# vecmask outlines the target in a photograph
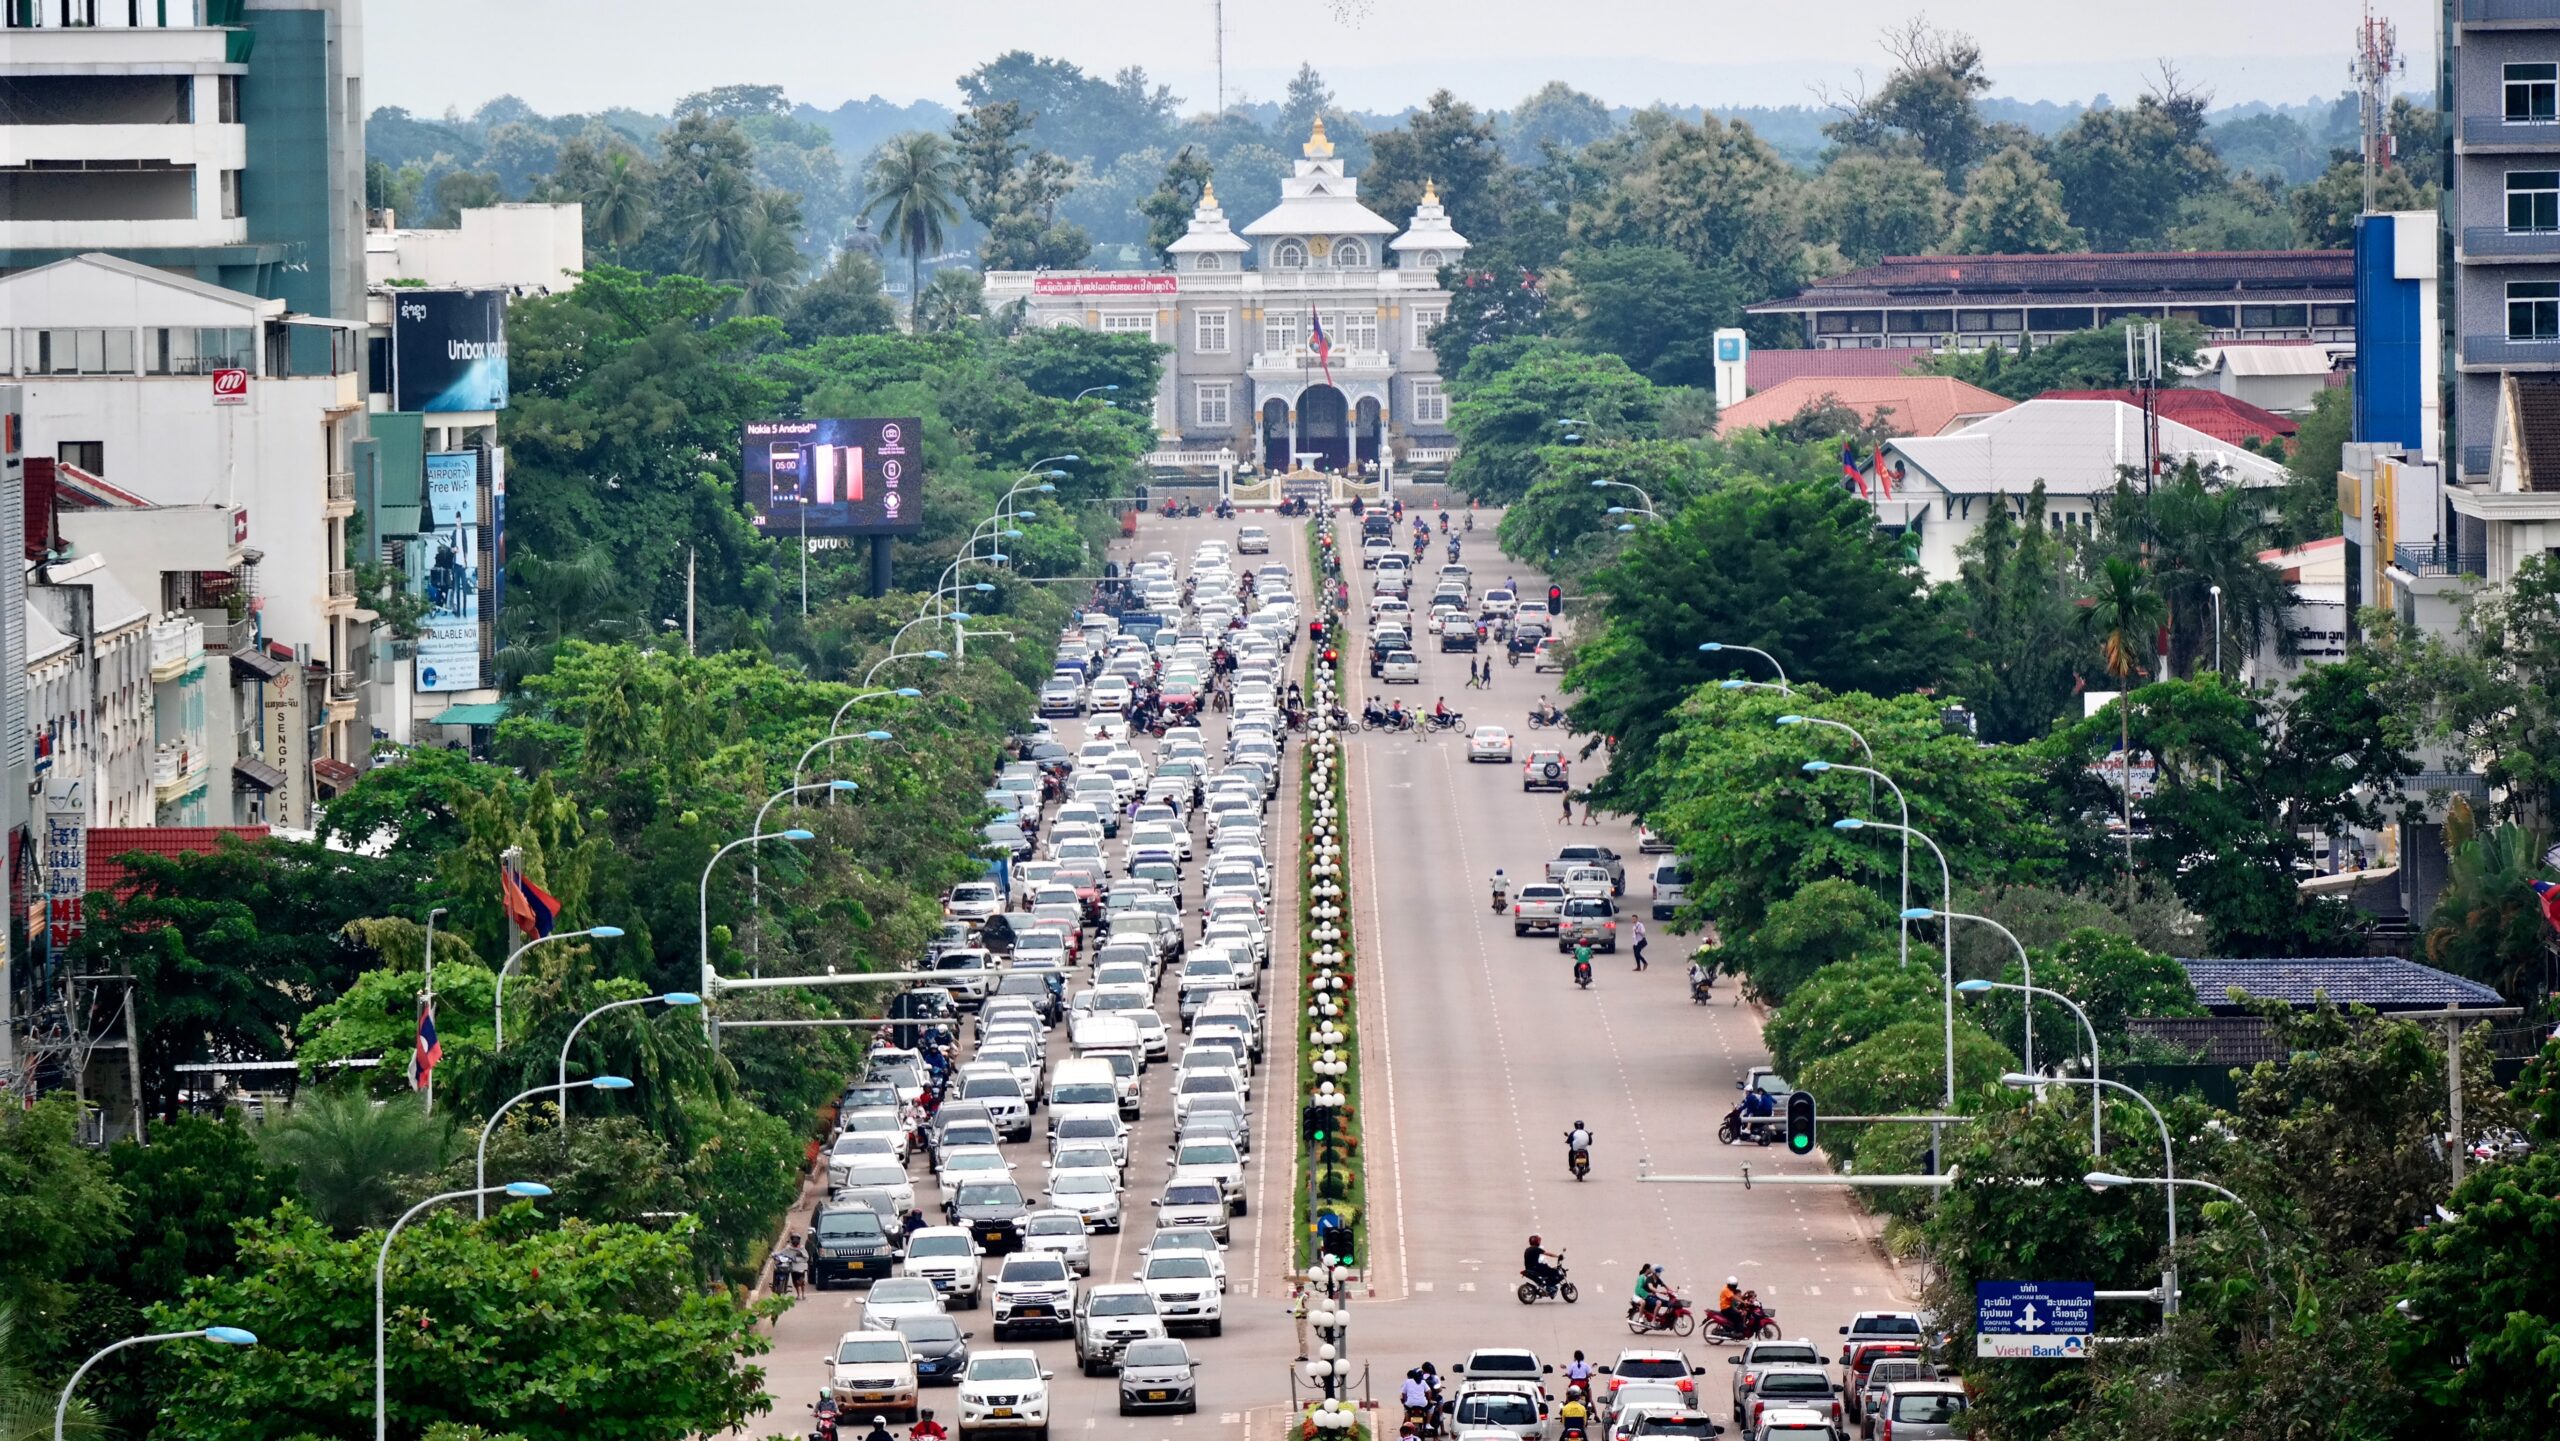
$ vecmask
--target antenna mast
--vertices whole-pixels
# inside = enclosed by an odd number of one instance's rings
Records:
[[[1217,115],[1224,116],[1224,71],[1223,48],[1224,33],[1223,16],[1223,0],[1212,0],[1216,75],[1216,93]]]
[[[2387,87],[2392,77],[2405,72],[2405,62],[2396,48],[2396,27],[2390,20],[2374,17],[2368,0],[2358,30],[2355,58],[2350,68],[2359,94],[2364,188],[2362,209],[2369,213],[2374,209],[2377,170],[2389,168],[2393,161],[2393,140],[2389,132]]]

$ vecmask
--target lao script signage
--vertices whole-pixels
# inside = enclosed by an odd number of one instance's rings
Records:
[[[2093,1330],[2095,1290],[2093,1282],[1977,1282],[1976,1357],[1988,1359],[2088,1359]]]

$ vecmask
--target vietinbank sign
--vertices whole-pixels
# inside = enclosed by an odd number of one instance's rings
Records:
[[[495,411],[507,407],[509,384],[504,320],[507,295],[503,290],[393,290],[393,409],[402,412]]]

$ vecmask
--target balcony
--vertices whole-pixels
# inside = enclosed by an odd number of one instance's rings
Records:
[[[2560,338],[2544,340],[2518,340],[2499,335],[2469,335],[2461,339],[2460,364],[2466,368],[2531,370],[2560,369]]]
[[[2534,261],[2560,261],[2560,231],[2516,231],[2501,226],[2465,227],[2462,233],[2462,260]]]
[[[2486,803],[2489,798],[2489,786],[2484,776],[2467,772],[2439,772],[2430,771],[2402,777],[2399,783],[2403,794],[2412,798],[2462,796],[2476,805]]]
[[[2418,578],[2449,578],[2487,574],[2486,556],[2476,551],[2462,551],[2451,541],[2432,542],[2394,545],[2391,564],[2393,568]]]
[[[328,674],[328,690],[331,699],[351,698],[359,693],[363,679],[359,672],[351,670],[331,670]]]
[[[2487,443],[2468,443],[2461,446],[2460,463],[2460,474],[2464,476],[2484,476],[2489,473],[2492,463],[2492,446]]]
[[[199,621],[180,615],[172,615],[155,622],[149,634],[150,673],[154,682],[175,681],[200,662],[205,652],[205,628]]]
[[[203,785],[209,762],[207,753],[203,745],[184,742],[164,742],[156,748],[152,761],[152,779],[156,802],[166,803]]]
[[[1320,381],[1327,366],[1319,361],[1314,351],[1303,346],[1285,349],[1259,351],[1252,354],[1250,369],[1256,373],[1305,371]],[[1337,346],[1330,351],[1329,367],[1336,374],[1364,374],[1379,378],[1392,372],[1393,360],[1384,349]]]
[[[354,570],[350,569],[336,569],[327,572],[327,594],[332,599],[353,599],[356,590]]]
[[[326,478],[326,499],[331,503],[352,503],[354,499],[354,475],[352,471],[330,471]]]
[[[2497,114],[2464,116],[2462,120],[2459,149],[2463,155],[2522,154],[2540,151],[2560,151],[2560,122],[2511,120]]]
[[[2560,15],[2556,15],[2549,0],[2458,0],[2457,23],[2467,26],[2500,26],[2522,28],[2552,27],[2560,24]]]

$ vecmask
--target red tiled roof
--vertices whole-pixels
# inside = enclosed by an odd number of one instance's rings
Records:
[[[269,836],[269,827],[259,825],[239,827],[99,827],[87,831],[86,888],[92,892],[103,891],[120,894],[127,890],[127,869],[119,862],[120,857],[137,852],[162,856],[215,851],[225,835],[252,842]]]
[[[2290,441],[2298,431],[2297,422],[2264,408],[2212,389],[2164,388],[2156,391],[2158,414],[2230,444],[2275,439]],[[2039,399],[2113,400],[2139,406],[2140,398],[2133,390],[2101,389],[2093,390],[2059,390],[2042,393]]]
[[[1896,375],[1855,377],[1801,376],[1754,394],[1720,413],[1717,426],[1719,436],[1741,429],[1784,424],[1806,408],[1830,398],[1872,423],[1879,411],[1890,409],[1890,434],[1895,437],[1940,435],[1962,418],[1975,418],[2011,408],[2016,402],[1953,377]]]
[[[1809,349],[1753,349],[1746,356],[1746,389],[1755,393],[1803,376],[1843,377],[1860,376],[1898,376],[1908,374],[1912,366],[1935,353],[1927,348]]]

